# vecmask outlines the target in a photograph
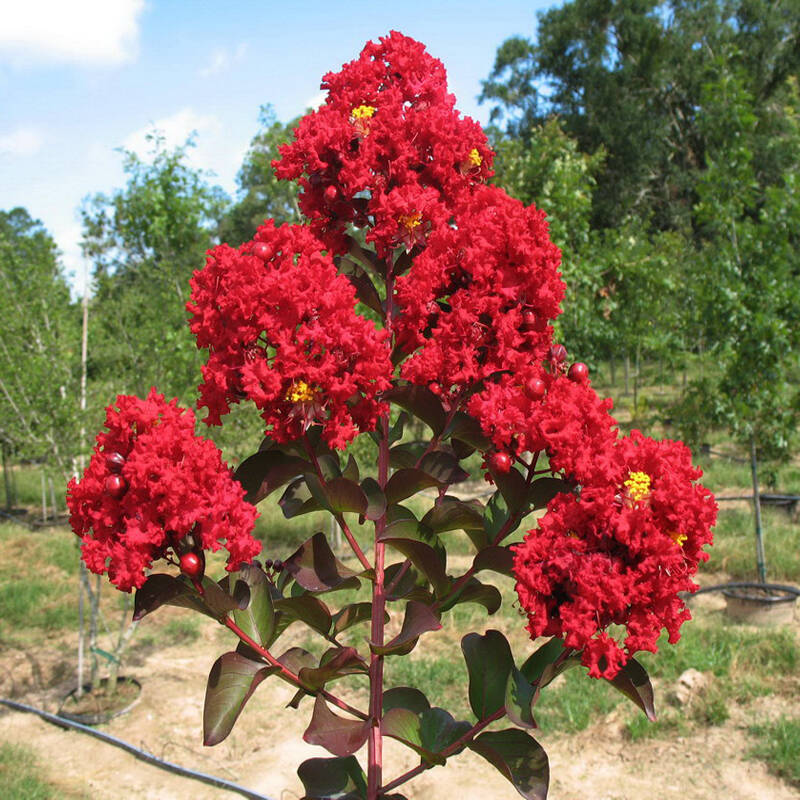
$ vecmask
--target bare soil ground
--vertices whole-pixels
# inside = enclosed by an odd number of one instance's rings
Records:
[[[297,800],[303,793],[295,769],[306,758],[328,755],[301,740],[311,707],[304,702],[299,711],[286,708],[293,691],[275,678],[263,684],[253,696],[229,738],[215,748],[205,748],[201,741],[203,694],[208,671],[217,656],[234,643],[230,634],[209,621],[195,642],[163,649],[151,648],[132,652],[125,672],[142,681],[141,698],[129,712],[100,728],[164,759],[230,780],[275,800]],[[586,730],[570,736],[541,730],[536,734],[550,756],[552,800],[625,800],[652,796],[665,800],[798,800],[800,793],[769,774],[763,763],[745,757],[752,743],[747,728],[753,719],[798,713],[785,699],[767,696],[745,707],[731,709],[731,717],[721,726],[695,728],[689,736],[634,741],[626,737],[621,708]],[[237,796],[146,764],[126,753],[79,732],[65,731],[30,714],[0,709],[0,741],[20,742],[36,750],[46,767],[48,780],[66,794],[109,800],[183,800],[206,800]],[[11,649],[0,643],[0,695],[56,712],[60,699],[73,685],[74,641],[64,639],[36,652]],[[402,788],[410,798],[456,798],[463,800],[518,797],[513,787],[479,757],[467,751],[452,760],[446,769],[433,768]],[[387,739],[387,775],[394,776],[415,765],[413,756],[401,746]],[[715,613],[717,600],[706,595],[694,613]],[[670,689],[657,686],[657,701]],[[169,608],[163,615],[180,615],[183,611]]]

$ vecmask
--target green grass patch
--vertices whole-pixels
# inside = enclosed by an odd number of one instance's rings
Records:
[[[750,726],[749,731],[755,741],[755,745],[750,751],[751,756],[764,761],[772,772],[795,787],[800,788],[800,728],[800,720],[783,716],[776,721]]]
[[[25,747],[9,743],[0,743],[0,796],[14,800],[57,800],[57,798],[78,797],[73,794],[65,795],[61,790],[57,790],[47,782],[43,767],[33,751]]]
[[[473,720],[468,698],[468,674],[462,654],[457,645],[453,645],[453,652],[432,657],[391,657],[386,659],[385,674],[387,688],[394,686],[410,686],[418,689],[425,694],[432,706],[443,707],[457,719]]]
[[[752,510],[726,509],[723,504],[714,533],[715,541],[709,551],[710,559],[705,569],[723,571],[733,578],[743,580],[757,580],[754,516]],[[776,581],[800,582],[800,526],[792,521],[783,510],[772,508],[762,508],[762,517],[766,563],[769,580]]]
[[[588,678],[584,667],[577,667],[567,671],[550,685],[544,688],[534,710],[535,717],[542,730],[572,733],[585,729],[588,725],[610,712],[624,699],[616,690],[605,681]]]
[[[165,645],[186,644],[196,641],[200,636],[200,620],[195,616],[172,616],[163,627],[160,638],[160,642]]]

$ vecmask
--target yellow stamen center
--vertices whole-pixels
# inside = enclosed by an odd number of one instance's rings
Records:
[[[651,478],[647,473],[641,472],[630,472],[628,479],[623,483],[626,489],[629,497],[636,502],[646,499],[650,495]]]
[[[371,119],[376,112],[376,108],[368,105],[360,105],[360,106],[353,108],[351,112],[351,117],[356,120]]]
[[[292,383],[285,396],[286,400],[293,403],[306,403],[311,401],[315,398],[315,393],[311,386],[304,381],[300,380]]]
[[[412,232],[416,228],[422,224],[422,213],[417,211],[407,214],[401,215],[398,220],[400,225],[405,228],[408,232]]]
[[[482,163],[482,158],[477,148],[473,148],[468,155],[468,160],[470,164],[475,167],[480,167]]]
[[[668,534],[670,537],[677,545],[682,547],[684,543],[688,538],[688,535],[676,532],[672,532]]]

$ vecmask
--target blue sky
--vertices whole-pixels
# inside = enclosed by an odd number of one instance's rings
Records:
[[[62,261],[80,289],[83,271],[79,250],[80,224],[77,211],[84,196],[124,185],[119,146],[146,154],[145,134],[154,125],[164,131],[170,144],[182,143],[191,131],[197,130],[197,146],[192,152],[192,164],[215,173],[217,182],[230,194],[235,191],[235,176],[249,142],[256,131],[259,107],[270,102],[281,120],[286,122],[320,100],[320,76],[357,56],[364,43],[396,29],[425,43],[429,51],[444,62],[460,110],[486,124],[489,108],[476,104],[481,81],[489,74],[498,45],[510,35],[533,35],[537,11],[556,5],[552,0],[483,0],[404,0],[392,3],[358,0],[347,2],[261,2],[238,0],[223,3],[183,2],[176,0],[0,0],[3,22],[0,26],[0,210],[22,205],[51,231],[62,251]]]

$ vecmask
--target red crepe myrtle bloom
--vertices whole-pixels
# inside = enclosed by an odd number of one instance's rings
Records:
[[[146,570],[172,547],[176,554],[184,537],[190,537],[196,547],[216,551],[223,545],[229,552],[228,569],[233,569],[257,555],[262,545],[251,534],[257,514],[253,506],[244,501],[243,488],[234,480],[214,443],[194,435],[194,412],[178,407],[176,399],[168,402],[152,388],[146,399],[120,395],[106,413],[105,430],[99,433],[91,460],[81,480],[69,482],[67,500],[72,528],[82,539],[82,556],[88,568],[99,575],[107,572],[112,583],[125,592],[143,585]],[[120,493],[107,491],[106,484],[111,477],[122,480],[126,489]],[[107,458],[113,452],[125,459],[119,475],[115,472],[117,459]]]
[[[398,244],[398,216],[422,212],[426,227],[417,231],[413,242],[422,244],[422,233],[436,223],[446,224],[449,218],[447,210],[457,198],[490,176],[493,156],[480,124],[454,110],[455,98],[447,92],[445,69],[440,61],[430,56],[422,44],[395,32],[375,43],[368,43],[358,58],[324,77],[321,87],[328,92],[325,104],[299,121],[293,142],[280,148],[281,158],[273,163],[279,178],[297,180],[301,190],[299,205],[314,229],[333,252],[344,252],[343,231],[348,223],[368,228],[367,240],[374,243],[379,256],[384,257]],[[397,214],[398,193],[407,202]]]
[[[563,636],[566,646],[582,651],[582,660],[592,676],[612,678],[634,653],[640,650],[654,651],[662,628],[667,630],[671,644],[679,640],[679,627],[690,615],[678,593],[697,589],[692,579],[699,563],[709,557],[701,548],[712,541],[711,529],[716,519],[716,505],[710,492],[697,482],[702,473],[691,465],[689,450],[680,442],[649,440],[636,431],[615,443],[607,470],[598,471],[595,482],[582,486],[579,497],[560,493],[550,504],[537,529],[530,531],[523,542],[515,546],[514,569],[520,603],[527,613],[530,636]],[[611,626],[623,626],[625,637],[617,641]]]
[[[527,208],[497,187],[479,187],[455,208],[454,225],[437,229],[428,239],[427,248],[416,257],[409,272],[397,279],[397,301],[401,313],[396,325],[399,338],[412,354],[403,364],[402,377],[412,382],[429,385],[432,390],[448,397],[502,371],[514,374],[545,357],[553,338],[550,323],[559,313],[565,287],[559,274],[560,250],[550,241],[544,214],[532,206]]]
[[[322,424],[324,437],[330,445],[341,449],[360,431],[372,430],[387,406],[377,400],[377,394],[388,388],[391,367],[387,333],[353,311],[357,301],[352,285],[337,270],[330,255],[323,255],[323,245],[307,227],[283,225],[277,228],[270,219],[256,233],[256,243],[268,245],[269,254],[252,256],[253,244],[248,242],[236,250],[224,244],[209,252],[207,265],[191,279],[190,326],[199,346],[211,350],[204,369],[198,405],[208,407],[207,424],[220,424],[220,417],[243,398],[250,398],[262,412],[267,434],[280,443],[300,437],[311,424]]]

